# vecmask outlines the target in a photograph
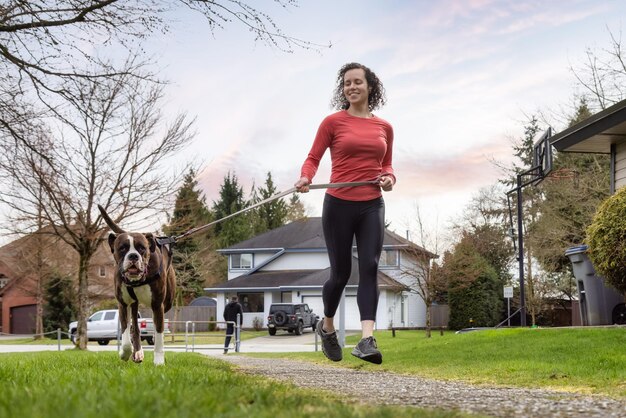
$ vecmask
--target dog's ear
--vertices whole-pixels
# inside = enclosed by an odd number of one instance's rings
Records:
[[[151,253],[155,252],[156,248],[156,240],[153,235],[152,233],[147,233],[145,234],[144,234],[148,241],[150,246],[150,251]]]
[[[114,233],[110,233],[108,238],[108,242],[111,249],[111,252],[114,253],[114,244],[117,237],[118,236]]]

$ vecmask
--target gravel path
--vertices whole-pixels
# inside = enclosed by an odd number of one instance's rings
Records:
[[[323,388],[336,393],[343,393],[357,400],[386,404],[414,406],[422,408],[435,408],[452,409],[498,417],[569,417],[576,418],[603,417],[626,417],[626,401],[617,400],[598,396],[589,396],[545,390],[510,388],[494,388],[434,380],[385,372],[375,372],[320,365],[300,361],[281,359],[263,359],[240,356],[225,356],[220,358],[239,366],[243,372],[290,382],[298,386],[313,388]],[[367,394],[367,398],[362,400],[363,394]]]

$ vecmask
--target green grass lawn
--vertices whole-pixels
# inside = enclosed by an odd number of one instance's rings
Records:
[[[177,417],[223,417],[290,418],[295,416],[316,418],[365,417],[395,418],[400,417],[447,418],[468,416],[457,412],[425,411],[414,408],[380,407],[350,403],[331,394],[298,388],[294,386],[236,372],[232,367],[218,360],[194,353],[167,353],[167,365],[159,367],[152,365],[152,352],[147,352],[143,365],[120,361],[115,352],[71,351],[58,352],[20,353],[0,354],[0,382],[2,389],[0,400],[0,417],[19,417],[38,418],[55,417],[114,418]]]
[[[446,380],[456,380],[478,384],[538,387],[586,393],[596,393],[619,397],[626,397],[626,328],[578,329],[504,329],[472,332],[463,334],[445,333],[443,337],[437,332],[428,340],[423,331],[399,331],[393,339],[390,331],[382,331],[375,334],[384,358],[382,366],[366,363],[351,356],[348,347],[344,351],[344,360],[340,363],[332,363],[324,358],[322,353],[257,354],[260,356],[277,356],[303,359],[339,366],[372,370],[384,370]],[[347,345],[356,344],[359,336],[347,337]]]

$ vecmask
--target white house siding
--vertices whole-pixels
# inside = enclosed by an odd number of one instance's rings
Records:
[[[626,186],[626,142],[616,145],[616,153],[615,176],[615,184],[616,190],[622,187]]]
[[[253,258],[253,268],[263,263],[272,257],[274,257],[278,250],[275,252],[264,252],[254,253]],[[229,255],[228,265],[229,269],[227,279],[231,280],[239,276],[247,273],[250,269],[241,269],[231,270],[230,256]]]
[[[405,313],[405,321],[403,325],[400,325],[401,321],[400,314],[401,302],[399,299],[395,301],[396,305],[394,316],[394,326],[419,327],[425,327],[426,323],[426,307],[424,302],[421,297],[414,292],[404,292],[405,296],[405,301],[404,305]],[[416,282],[417,278],[404,274],[400,269],[394,270],[384,270],[385,274],[412,289],[417,289]],[[412,271],[419,272],[419,267],[417,261],[405,253],[401,253],[401,264],[403,269],[408,272]]]
[[[297,253],[285,253],[262,268],[261,271],[266,270],[305,270],[324,269],[329,267],[329,262],[327,252],[309,252],[301,253]]]
[[[325,317],[324,316],[323,303],[321,293],[321,289],[309,291],[299,291],[300,295],[293,298],[294,303],[306,303],[313,312],[321,318]]]
[[[404,306],[405,313],[404,317],[405,321],[407,312],[406,308],[406,304],[403,306],[402,301],[403,295],[399,293],[390,292],[386,292],[386,302],[387,314],[389,322],[386,326],[391,326],[400,327],[407,326],[403,320],[402,309]],[[380,312],[380,305],[379,310]]]
[[[426,327],[426,307],[423,299],[414,293],[409,293],[407,299],[406,297],[405,305],[408,312],[407,317],[408,322],[405,326],[412,327]]]
[[[346,330],[361,330],[361,324],[360,313],[358,307],[356,293],[356,289],[346,289],[346,310],[345,326]],[[301,291],[299,301],[307,304],[321,319],[324,315],[323,303],[320,291]],[[389,315],[387,307],[388,291],[382,290],[380,296],[376,321],[376,329],[387,329],[389,324]],[[341,311],[339,306],[335,318],[335,326],[338,327],[341,320]]]

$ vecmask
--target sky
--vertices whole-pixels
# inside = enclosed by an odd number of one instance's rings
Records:
[[[492,161],[511,162],[511,139],[522,137],[524,121],[537,110],[558,110],[572,103],[574,95],[580,92],[570,66],[584,63],[586,49],[607,47],[610,39],[607,27],[619,34],[626,11],[626,2],[619,0],[408,0],[300,0],[297,7],[282,8],[271,2],[255,2],[287,35],[332,47],[309,50],[296,48],[289,54],[258,41],[241,25],[234,22],[212,32],[201,16],[178,11],[167,35],[153,36],[144,48],[157,61],[162,77],[168,79],[166,115],[184,112],[196,117],[196,140],[180,156],[180,161],[193,159],[204,168],[197,179],[209,205],[218,198],[220,184],[227,172],[234,172],[247,195],[253,182],[261,186],[269,170],[279,190],[289,189],[296,181],[322,118],[331,113],[330,100],[338,68],[348,62],[361,62],[375,71],[385,86],[388,104],[374,113],[390,122],[394,129],[394,165],[397,181],[394,191],[384,194],[389,228],[404,236],[406,229],[415,230],[417,207],[427,228],[438,230],[462,215],[472,196],[504,176]],[[321,216],[322,190],[300,195],[311,216]],[[330,171],[330,156],[328,151],[313,182],[328,183]]]

